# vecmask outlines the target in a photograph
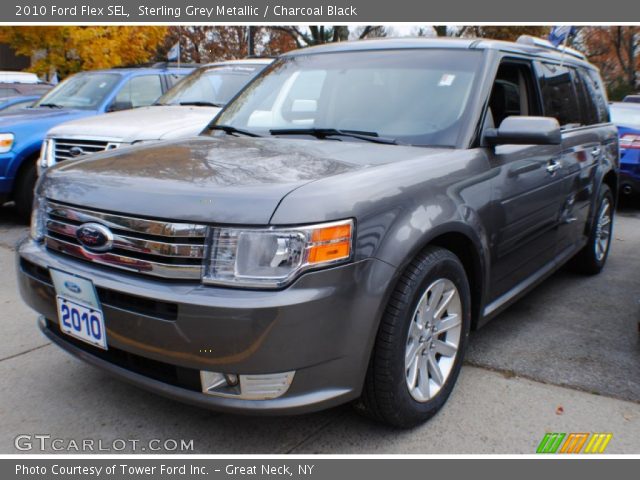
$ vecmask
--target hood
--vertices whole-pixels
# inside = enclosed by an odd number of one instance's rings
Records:
[[[73,109],[42,108],[36,107],[38,108],[26,108],[23,110],[5,113],[0,118],[0,124],[2,126],[24,122],[32,122],[41,119],[45,120],[52,119],[60,119],[64,121],[65,118],[78,116],[79,115],[95,115],[97,112],[86,110],[77,110]]]
[[[144,140],[157,140],[165,138],[171,138],[174,134],[186,137],[198,135],[221,109],[213,107],[179,106],[151,106],[110,113],[94,118],[68,122],[56,127],[49,132],[48,136],[63,138],[68,137],[90,139],[97,138],[126,143]]]
[[[22,130],[35,131],[44,129],[42,136],[52,126],[73,119],[96,115],[97,111],[87,110],[61,109],[48,108],[27,108],[19,111],[3,113],[0,117],[0,131],[14,132]]]
[[[268,224],[277,206],[288,193],[308,183],[386,163],[425,155],[425,149],[357,142],[323,141],[275,138],[213,137],[202,136],[181,141],[163,142],[120,149],[94,155],[89,158],[72,162],[64,162],[48,171],[41,186],[41,193],[51,199],[75,205],[138,216],[206,223],[250,224],[257,225]]]

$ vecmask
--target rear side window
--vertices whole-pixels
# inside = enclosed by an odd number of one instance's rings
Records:
[[[606,94],[603,84],[597,72],[583,69],[578,69],[587,93],[594,105],[596,112],[597,123],[605,123],[609,122],[609,113]]]
[[[582,77],[576,68],[572,69],[572,74],[574,85],[577,95],[581,112],[582,124],[587,125],[592,125],[600,123],[598,117],[595,101],[591,93],[587,91],[587,88]]]
[[[572,74],[570,69],[564,66],[546,63],[539,63],[539,75],[545,115],[556,118],[562,127],[568,127],[582,125],[583,123],[581,116]]]

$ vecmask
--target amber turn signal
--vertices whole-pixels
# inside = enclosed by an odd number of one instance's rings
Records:
[[[314,230],[311,235],[311,242],[308,253],[308,264],[314,264],[330,262],[347,258],[351,256],[352,232],[352,221],[346,222],[325,227]]]

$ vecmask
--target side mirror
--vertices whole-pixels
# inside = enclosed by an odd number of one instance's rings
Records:
[[[132,109],[133,105],[131,101],[114,101],[107,109],[108,112],[112,112],[125,110]]]
[[[484,140],[487,144],[492,146],[509,144],[526,145],[560,145],[562,140],[560,127],[558,122],[555,118],[547,117],[519,116],[510,116],[503,120],[498,128],[485,129]]]

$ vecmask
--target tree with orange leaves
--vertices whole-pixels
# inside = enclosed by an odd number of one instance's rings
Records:
[[[248,27],[242,26],[171,26],[161,48],[159,48],[157,59],[166,58],[166,52],[179,40],[181,47],[181,61],[186,62],[204,63],[214,61],[244,58],[248,55]],[[277,55],[296,48],[295,42],[287,35],[272,28],[256,26],[252,28],[252,32],[256,55],[270,56]]]
[[[23,26],[15,27],[0,27],[0,41],[9,44],[17,54],[29,56],[33,62],[30,70],[40,74],[47,74],[54,70],[62,77],[81,70],[102,68],[143,63],[152,59],[166,34],[166,27],[148,26]]]
[[[579,37],[580,47],[586,54],[592,63],[596,64],[600,69],[605,80],[609,85],[613,97],[619,97],[635,91],[639,88],[640,56],[640,26],[610,26],[608,27],[582,27]]]

